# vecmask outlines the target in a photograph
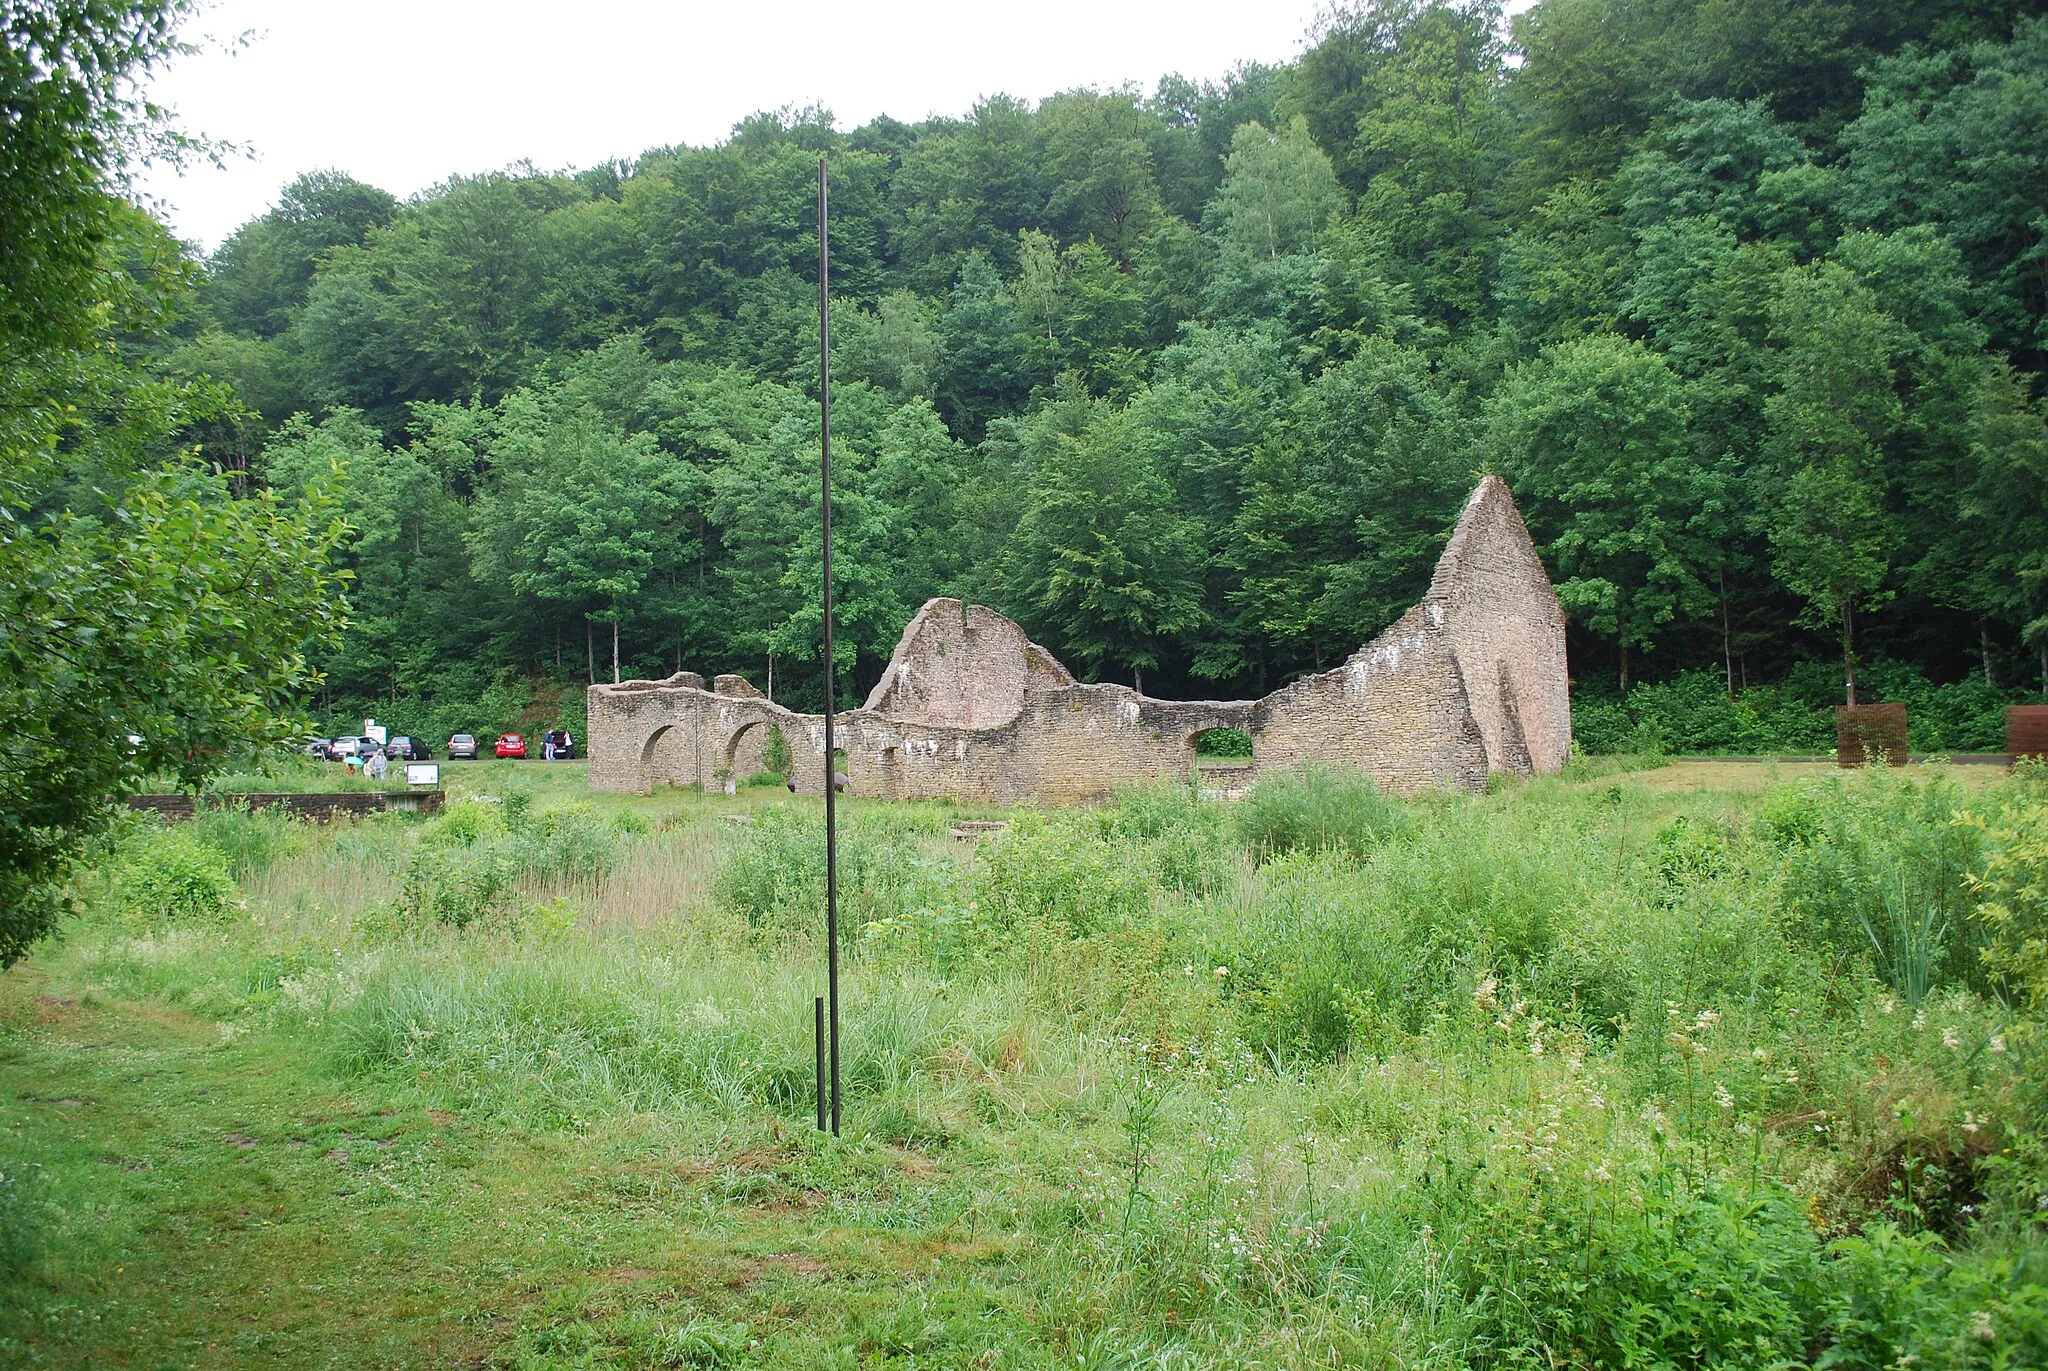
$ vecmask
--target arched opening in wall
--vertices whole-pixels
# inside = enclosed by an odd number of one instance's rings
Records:
[[[673,783],[676,778],[658,774],[660,769],[657,765],[657,754],[663,743],[673,732],[674,725],[663,725],[653,731],[641,746],[638,759],[640,786],[641,790],[648,790],[664,779]]]
[[[902,753],[900,748],[892,745],[882,749],[879,755],[881,798],[890,801],[900,801],[903,797]]]
[[[1197,762],[1234,763],[1250,764],[1253,758],[1253,749],[1250,737],[1244,730],[1233,727],[1217,727],[1198,732],[1190,739]]]
[[[1233,727],[1217,727],[1193,733],[1186,741],[1188,775],[1204,798],[1240,798],[1249,787],[1254,765],[1253,747],[1249,736],[1244,730]]]
[[[791,754],[786,737],[778,727],[755,719],[743,725],[733,733],[722,750],[718,779],[722,782],[730,781],[734,789],[750,786],[783,786],[790,774]]]

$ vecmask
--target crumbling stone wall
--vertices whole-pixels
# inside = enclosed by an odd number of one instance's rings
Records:
[[[834,720],[852,793],[882,798],[1065,802],[1101,798],[1120,785],[1190,776],[1197,734],[1229,726],[1249,733],[1258,768],[1344,763],[1365,768],[1395,792],[1482,787],[1492,772],[1555,772],[1568,752],[1570,726],[1562,611],[1505,483],[1488,476],[1468,500],[1422,602],[1338,669],[1301,679],[1260,701],[1161,702],[1119,685],[1081,683],[1018,626],[990,609],[933,599],[913,618],[867,704]],[[594,789],[642,791],[658,783],[710,786],[759,771],[771,728],[783,732],[799,791],[821,795],[826,773],[822,716],[798,715],[765,699],[744,678],[684,673],[660,681],[591,686],[587,732]]]

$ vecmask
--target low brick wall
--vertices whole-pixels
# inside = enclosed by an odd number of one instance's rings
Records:
[[[1907,706],[1902,703],[1835,706],[1838,764],[1845,768],[1860,767],[1881,757],[1891,765],[1905,765],[1909,758]]]
[[[316,793],[257,793],[211,796],[199,802],[209,809],[247,806],[251,809],[281,809],[292,815],[321,823],[337,816],[351,817],[389,811],[429,814],[440,813],[445,803],[445,792],[437,789]],[[194,819],[197,805],[191,796],[176,794],[128,795],[124,800],[130,809],[155,813],[173,822]]]

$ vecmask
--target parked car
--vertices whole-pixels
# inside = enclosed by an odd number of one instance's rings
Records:
[[[520,735],[507,733],[499,735],[495,747],[495,755],[500,759],[524,759],[527,754],[524,740]]]
[[[467,733],[458,733],[450,737],[447,749],[447,755],[450,760],[459,759],[476,760],[479,756],[479,745],[475,736]]]
[[[329,749],[333,740],[325,737],[312,737],[307,740],[303,749],[305,755],[324,760],[331,760]]]
[[[564,733],[556,745],[555,756],[556,760],[574,760],[576,756],[576,745],[572,735]]]
[[[395,761],[423,761],[431,758],[431,749],[422,741],[406,735],[391,737],[385,748],[387,757]]]
[[[377,744],[373,738],[351,735],[346,735],[331,740],[328,747],[327,755],[330,760],[343,760],[349,757],[365,757],[371,752],[377,750]]]

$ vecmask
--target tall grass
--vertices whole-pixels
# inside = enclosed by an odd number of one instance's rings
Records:
[[[1002,1231],[1047,1309],[1047,1356],[1088,1363],[1670,1366],[2038,1364],[2048,1341],[2037,1051],[2006,988],[2032,964],[2006,929],[2031,926],[2042,795],[2026,777],[1986,794],[1881,774],[1774,788],[1759,798],[1651,792],[1625,777],[1533,780],[1484,795],[1394,801],[1358,775],[1310,772],[1266,778],[1236,807],[1201,801],[1188,786],[1135,790],[1096,810],[1014,813],[1009,829],[974,846],[948,839],[941,809],[850,805],[842,834],[847,1118],[854,1137],[945,1155],[951,1220]],[[226,812],[175,835],[139,827],[113,850],[65,955],[114,994],[161,998],[310,1050],[342,1078],[401,1078],[486,1118],[551,1130],[702,1125],[723,1138],[782,1137],[809,1117],[823,872],[816,808],[776,796],[602,807],[496,783],[502,804],[460,802],[429,823],[392,817],[315,827]],[[216,916],[134,918],[105,875],[165,856],[205,852],[236,895]],[[2021,912],[1986,924],[1986,889]],[[2000,937],[2000,977],[1978,955]]]

